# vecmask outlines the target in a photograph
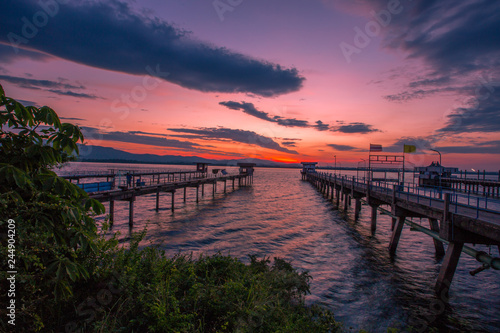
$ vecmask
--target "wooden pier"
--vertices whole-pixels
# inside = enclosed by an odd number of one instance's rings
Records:
[[[375,233],[377,225],[377,213],[379,208],[392,217],[392,233],[389,248],[390,255],[395,254],[404,224],[408,222],[407,218],[415,217],[428,219],[429,223],[428,235],[434,237],[435,250],[438,255],[444,255],[443,263],[437,280],[435,290],[438,295],[447,295],[451,283],[462,251],[467,243],[493,245],[499,246],[500,252],[500,201],[489,199],[490,206],[488,209],[488,197],[475,197],[472,201],[467,201],[467,196],[457,193],[423,189],[416,187],[397,185],[361,180],[351,177],[315,172],[302,172],[302,179],[310,182],[327,198],[335,202],[338,209],[342,200],[345,211],[353,200],[355,204],[354,211],[355,221],[360,217],[362,199],[371,209],[371,231]],[[477,271],[489,268],[500,269],[500,259],[487,256],[483,253],[467,248],[469,253],[473,253],[478,261],[484,264]],[[443,242],[449,244],[445,253]],[[388,206],[387,210],[380,206]]]
[[[156,194],[156,211],[160,210],[160,194],[165,193],[171,194],[171,210],[175,211],[175,195],[178,190],[183,190],[183,201],[186,202],[187,188],[194,188],[196,192],[196,200],[198,204],[200,196],[205,196],[205,186],[212,186],[212,193],[214,197],[219,183],[224,183],[223,192],[227,192],[228,181],[234,191],[236,184],[239,188],[253,184],[254,163],[239,163],[239,174],[229,174],[223,169],[212,169],[212,173],[209,173],[205,163],[200,170],[200,165],[196,171],[170,171],[142,172],[132,171],[119,173],[115,172],[73,175],[63,176],[63,178],[76,181],[79,186],[88,192],[90,197],[101,202],[109,202],[109,219],[111,226],[114,221],[114,201],[129,201],[129,226],[133,228],[134,218],[134,202],[138,196]],[[95,180],[107,178],[105,182],[79,183],[80,179],[86,178]]]

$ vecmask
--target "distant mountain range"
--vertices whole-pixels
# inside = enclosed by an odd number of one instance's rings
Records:
[[[267,160],[250,158],[244,159],[230,159],[224,160],[208,159],[196,156],[161,155],[149,154],[138,154],[130,153],[113,148],[89,145],[88,145],[80,149],[82,153],[79,158],[78,161],[96,162],[137,163],[160,164],[193,164],[197,162],[203,162],[215,165],[231,166],[235,166],[239,163],[243,162],[248,163],[254,163],[258,166],[263,167],[300,167],[300,164],[290,164],[271,161]]]

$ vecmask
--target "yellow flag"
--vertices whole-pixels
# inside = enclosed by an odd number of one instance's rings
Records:
[[[414,145],[406,145],[405,143],[404,148],[404,153],[411,153],[416,152],[416,146]]]

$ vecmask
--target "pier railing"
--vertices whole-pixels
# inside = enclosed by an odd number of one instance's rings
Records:
[[[472,217],[479,218],[484,215],[489,217],[489,213],[500,214],[500,200],[487,196],[481,196],[470,192],[463,193],[454,189],[448,189],[441,187],[421,187],[411,183],[407,183],[400,185],[390,182],[374,181],[370,182],[366,179],[320,172],[316,174],[323,179],[335,182],[339,182],[348,188],[354,187],[357,189],[365,192],[369,190],[392,196],[394,190],[397,198],[403,199],[426,205],[430,207],[442,208],[444,204],[444,193],[450,193],[450,211],[458,214],[461,208],[466,208],[475,212]],[[472,213],[468,211],[469,215]]]

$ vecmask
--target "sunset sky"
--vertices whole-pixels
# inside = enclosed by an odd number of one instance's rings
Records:
[[[473,0],[456,1],[366,0],[156,0],[134,1],[2,0],[0,7],[0,81],[8,96],[21,100],[25,105],[50,106],[67,122],[78,124],[84,132],[88,144],[114,148],[133,153],[196,156],[219,159],[251,157],[285,162],[314,161],[333,165],[334,155],[341,166],[354,166],[367,157],[369,144],[380,144],[389,153],[402,152],[403,143],[417,145],[417,153],[407,157],[413,165],[425,165],[440,158],[430,148],[443,153],[443,164],[451,167],[500,170],[500,2]]]

